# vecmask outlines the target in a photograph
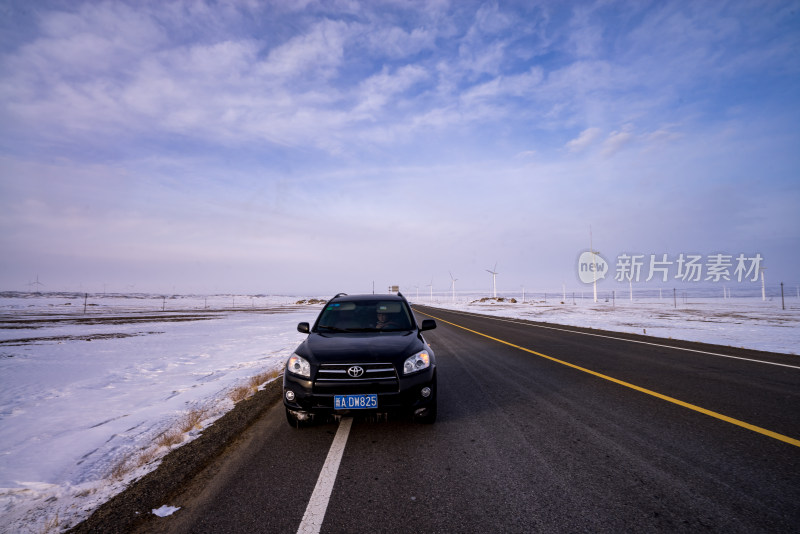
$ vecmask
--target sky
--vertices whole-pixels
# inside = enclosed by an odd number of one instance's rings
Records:
[[[613,279],[623,255],[670,261],[663,287],[691,283],[680,277],[680,256],[699,255],[707,270],[696,284],[753,285],[752,276],[735,280],[736,257],[759,258],[768,284],[800,284],[800,2],[685,2],[600,0],[591,2],[354,1],[0,1],[0,290],[293,294],[382,291],[395,284],[407,292],[451,290],[492,291],[492,269],[498,291],[585,288],[578,275],[578,257],[592,246],[610,264],[604,287],[631,283]],[[729,258],[728,280],[705,278],[713,256]]]

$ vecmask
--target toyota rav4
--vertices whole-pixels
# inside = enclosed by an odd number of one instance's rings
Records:
[[[298,324],[298,331],[309,334],[286,363],[283,381],[283,399],[289,424],[298,427],[314,418],[368,412],[378,413],[401,412],[411,415],[419,422],[434,423],[437,412],[436,367],[434,354],[421,333],[436,327],[435,321],[428,319],[418,326],[407,300],[400,293],[387,295],[353,295],[339,294],[327,302],[312,327],[306,321]]]

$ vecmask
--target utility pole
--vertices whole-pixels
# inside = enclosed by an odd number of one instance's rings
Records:
[[[781,289],[782,307],[783,310],[785,310],[784,291],[784,283],[782,282],[780,283]]]
[[[596,258],[595,253],[593,247],[593,237],[592,230],[590,224],[590,251],[592,255],[593,267],[593,299],[596,304],[597,302],[597,296],[596,275]]]

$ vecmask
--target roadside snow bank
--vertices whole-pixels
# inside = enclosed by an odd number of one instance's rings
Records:
[[[296,331],[297,322],[314,320],[319,306],[289,306],[285,299],[226,311],[216,311],[200,306],[201,311],[152,312],[152,302],[143,310],[122,299],[115,303],[106,299],[83,315],[83,302],[67,306],[63,300],[21,299],[0,299],[0,508],[3,518],[0,533],[56,531],[75,524],[133,480],[154,469],[165,452],[196,437],[206,427],[234,406],[228,394],[257,374],[278,370],[304,336]],[[184,424],[190,414],[196,417],[188,429],[172,439],[164,439],[165,434]]]
[[[547,302],[540,300],[517,301],[458,296],[455,300],[443,298],[423,298],[415,299],[418,304],[505,317],[630,333],[651,335],[657,337],[701,342],[797,355],[800,350],[800,302],[797,298],[787,299],[786,310],[782,309],[780,301],[745,298],[716,299],[712,298],[674,299],[610,300],[600,299],[596,304],[590,299],[551,300]]]

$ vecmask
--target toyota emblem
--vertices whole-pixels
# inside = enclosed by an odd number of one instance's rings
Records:
[[[358,366],[352,366],[347,370],[347,374],[351,377],[353,378],[357,378],[363,375],[364,374],[364,370],[362,367]]]

